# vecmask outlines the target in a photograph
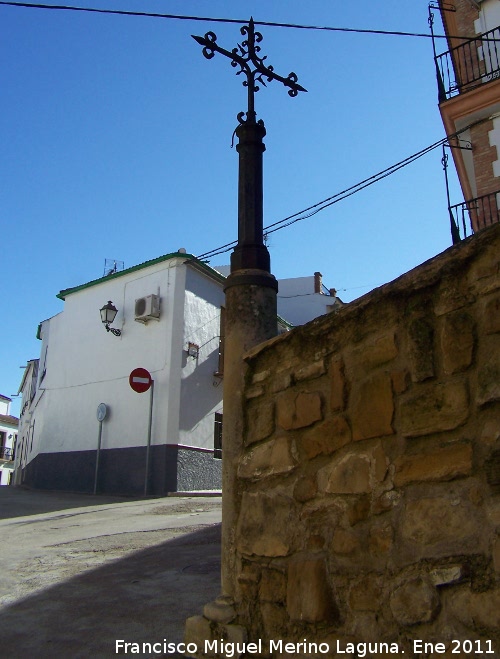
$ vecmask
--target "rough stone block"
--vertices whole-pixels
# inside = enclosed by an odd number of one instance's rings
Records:
[[[262,573],[259,592],[259,598],[261,601],[274,602],[284,602],[286,597],[286,578],[284,573],[273,569],[265,569]]]
[[[324,360],[320,360],[307,365],[300,368],[295,371],[294,376],[296,381],[298,382],[306,380],[314,379],[323,375],[326,371]]]
[[[297,523],[295,517],[295,505],[293,499],[280,494],[268,493],[257,493],[243,492],[240,511],[236,531],[236,542],[238,551],[243,554],[272,557],[285,556],[291,552]]]
[[[356,347],[352,353],[350,359],[353,368],[359,366],[366,372],[373,369],[394,359],[398,354],[394,331],[392,330],[388,332],[368,339],[361,345]]]
[[[438,594],[436,590],[429,581],[421,577],[417,577],[408,581],[396,589],[392,594],[390,598],[390,608],[394,617],[399,624],[406,626],[410,626],[422,623],[428,623],[435,619],[440,607],[440,602]]]
[[[453,585],[460,582],[468,576],[468,572],[465,566],[461,564],[456,565],[449,565],[437,568],[431,569],[429,573],[429,581],[435,586]]]
[[[468,444],[453,444],[432,451],[410,455],[404,455],[395,460],[395,466],[394,485],[399,486],[416,481],[450,480],[457,477],[470,474],[472,470],[472,446]]]
[[[441,349],[443,357],[443,368],[445,374],[452,374],[464,370],[470,366],[472,362],[475,342],[474,331],[474,322],[470,315],[463,311],[461,311],[445,316],[441,331]]]
[[[343,555],[347,555],[352,553],[358,549],[360,545],[360,543],[355,533],[339,527],[335,529],[332,539],[331,548],[334,553]]]
[[[351,494],[367,493],[372,490],[370,481],[371,467],[369,455],[363,454],[347,454],[340,459],[332,462],[321,469],[318,473],[318,486],[321,491],[326,493]]]
[[[434,355],[434,327],[431,321],[426,317],[421,317],[411,321],[408,326],[408,348],[411,367],[412,380],[415,382],[420,382],[432,377],[435,375]]]
[[[394,393],[398,395],[405,392],[408,389],[410,376],[407,370],[403,369],[404,370],[398,370],[391,372],[391,379]]]
[[[493,563],[495,571],[500,573],[500,538],[497,536],[495,539],[492,553]]]
[[[271,369],[267,369],[253,374],[252,381],[255,384],[260,383],[264,381],[271,375]]]
[[[245,392],[245,396],[247,400],[251,400],[252,399],[257,398],[263,395],[265,391],[264,387],[259,385],[255,385],[248,387]]]
[[[402,399],[400,405],[400,429],[403,436],[414,437],[426,435],[453,429],[463,424],[469,416],[469,398],[466,384],[460,380],[455,382],[422,384]]]
[[[294,487],[293,495],[295,500],[299,502],[303,503],[312,499],[316,496],[318,489],[317,485],[316,478],[311,476],[304,476],[297,481]]]
[[[387,469],[388,460],[380,444],[378,444],[369,451],[359,451],[347,453],[340,458],[333,460],[318,471],[318,486],[319,490],[326,493],[347,494],[361,494],[371,492],[373,488],[384,479]]]
[[[284,391],[290,387],[292,380],[291,376],[291,372],[276,373],[271,384],[271,393],[278,393]]]
[[[484,469],[486,475],[486,479],[493,492],[498,493],[500,490],[500,449],[495,449],[497,450],[492,451],[488,458],[485,462]]]
[[[243,566],[241,571],[237,578],[238,583],[242,596],[251,599],[255,599],[258,591],[258,586],[260,581],[261,573],[260,566],[257,564],[252,562]]]
[[[331,454],[351,441],[351,430],[345,418],[339,414],[315,425],[311,430],[303,432],[298,442],[301,453],[305,458],[309,460],[321,454]]]
[[[500,499],[496,498],[489,500],[486,505],[486,511],[489,522],[491,523],[494,529],[500,530]]]
[[[435,305],[435,313],[437,317],[453,311],[471,306],[475,301],[475,296],[466,288],[461,280],[455,274],[442,279],[440,288]]]
[[[276,639],[284,638],[287,626],[289,622],[288,614],[284,605],[268,602],[262,602],[260,607],[264,631],[264,637],[267,639],[271,638]]]
[[[352,585],[349,594],[348,600],[350,608],[355,611],[378,611],[380,607],[382,592],[383,594],[380,577],[376,575],[367,575]]]
[[[477,404],[480,405],[500,400],[500,346],[497,340],[494,344],[492,341],[489,345],[488,357],[480,367],[478,373],[478,381]]]
[[[241,625],[233,624],[227,624],[221,626],[221,630],[223,639],[228,643],[232,643],[237,644],[241,647],[248,640],[248,636],[247,629]]]
[[[377,499],[373,503],[372,508],[372,512],[374,515],[378,515],[382,513],[387,512],[396,507],[400,503],[401,499],[401,492],[394,490],[390,490],[392,491],[385,492]]]
[[[394,413],[394,406],[391,379],[387,373],[382,373],[370,377],[353,387],[349,412],[351,421],[353,437],[355,441],[377,437],[387,436],[393,434],[392,420]]]
[[[224,624],[231,622],[236,617],[236,613],[233,605],[222,598],[219,598],[206,604],[203,610],[204,617],[213,622]]]
[[[496,333],[500,332],[500,296],[497,296],[492,299],[488,300],[485,306],[483,315],[484,319],[484,323],[485,333],[488,334]]]
[[[479,593],[475,593],[468,590],[462,590],[458,591],[455,597],[451,600],[450,605],[452,612],[458,620],[471,629],[485,629],[490,631],[497,631],[500,627],[500,588]]]
[[[288,568],[287,597],[287,610],[291,620],[314,623],[323,622],[334,622],[338,617],[338,610],[330,586],[325,560],[319,557],[312,558],[296,559],[290,562]]]
[[[362,495],[350,503],[346,511],[346,515],[350,526],[354,526],[361,521],[366,520],[370,513],[370,497],[367,495]]]
[[[334,356],[330,363],[329,373],[331,386],[330,401],[330,406],[332,411],[341,411],[345,409],[347,396],[347,384],[344,371],[344,363],[341,357]]]
[[[470,505],[465,505],[465,501],[446,496],[442,497],[424,498],[414,501],[408,501],[401,527],[402,538],[411,543],[412,549],[424,556],[443,555],[447,552],[463,553],[467,549],[474,548],[480,550],[480,539],[484,536],[480,536],[481,521]]]
[[[388,552],[392,548],[394,536],[394,530],[390,524],[384,524],[375,526],[370,529],[369,542],[369,551],[376,554],[383,554]]]
[[[321,397],[319,392],[302,392],[288,391],[278,397],[277,404],[277,419],[278,423],[283,429],[288,430],[301,428],[309,426],[323,418]]]
[[[192,643],[196,644],[198,648],[204,648],[205,644],[205,641],[213,641],[213,635],[210,623],[205,617],[198,615],[187,618],[185,625],[184,639],[186,643]]]
[[[275,429],[275,406],[273,400],[269,400],[261,404],[256,408],[252,407],[247,413],[248,423],[248,430],[246,434],[246,444],[249,445],[267,438],[272,435]]]
[[[286,437],[279,437],[251,449],[242,456],[238,468],[238,477],[246,479],[257,479],[290,472],[297,467],[297,463],[292,453],[291,440]]]

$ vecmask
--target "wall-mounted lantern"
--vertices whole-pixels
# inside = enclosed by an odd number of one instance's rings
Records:
[[[188,344],[187,352],[188,356],[194,359],[198,359],[200,346],[194,343],[190,342]]]
[[[107,301],[109,302],[100,309],[101,320],[105,327],[106,331],[111,333],[116,336],[121,336],[121,330],[110,327],[114,320],[118,311],[111,301]]]

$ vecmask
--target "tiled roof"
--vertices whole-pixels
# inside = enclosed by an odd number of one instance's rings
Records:
[[[4,415],[0,414],[0,423],[8,425],[17,426],[19,425],[19,420],[17,417],[10,415]]]

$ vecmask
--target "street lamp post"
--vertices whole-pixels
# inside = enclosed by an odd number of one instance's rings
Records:
[[[247,111],[237,114],[238,126],[235,131],[238,139],[237,149],[239,156],[238,201],[238,242],[231,256],[231,272],[225,285],[226,309],[224,366],[224,404],[222,470],[222,556],[221,577],[222,595],[228,600],[234,600],[236,592],[235,582],[236,560],[235,530],[240,503],[240,496],[237,479],[237,467],[243,446],[243,395],[245,375],[243,356],[249,349],[277,334],[277,282],[270,270],[270,255],[264,243],[263,220],[263,160],[265,128],[263,121],[256,118],[254,96],[261,86],[276,79],[289,89],[288,94],[293,97],[306,90],[297,83],[297,76],[292,71],[287,77],[279,76],[260,54],[262,35],[255,30],[254,20],[250,20],[240,31],[245,39],[230,51],[219,46],[215,33],[207,32],[204,37],[192,36],[203,48],[203,55],[210,60],[217,53],[229,58],[238,75],[244,74],[243,86],[247,87],[248,99]]]

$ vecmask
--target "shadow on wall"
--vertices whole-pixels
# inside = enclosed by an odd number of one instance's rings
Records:
[[[217,349],[213,350],[209,357],[199,363],[191,374],[181,381],[181,399],[185,404],[181,404],[179,426],[180,430],[188,431],[194,428],[218,405],[222,405],[222,380],[214,376],[218,362],[218,344]],[[192,400],[196,400],[196,405],[188,404]],[[214,419],[213,414],[211,419],[212,431]],[[204,396],[199,396],[201,391],[206,392]]]

